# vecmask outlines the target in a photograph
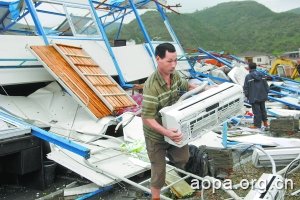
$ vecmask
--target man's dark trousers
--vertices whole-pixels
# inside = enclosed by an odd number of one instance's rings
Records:
[[[265,107],[265,101],[261,101],[263,102],[256,102],[250,105],[252,105],[252,111],[254,115],[254,126],[259,127],[257,128],[261,128],[262,121],[267,121],[267,115]]]

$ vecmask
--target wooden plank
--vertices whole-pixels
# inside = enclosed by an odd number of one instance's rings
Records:
[[[88,58],[92,58],[89,56],[84,55],[70,54],[65,54],[68,56],[73,57],[77,57]]]
[[[117,85],[113,83],[111,84],[104,84],[96,83],[98,84],[94,84],[94,86],[98,86],[107,87],[105,86],[111,87],[109,86],[114,87]]]
[[[116,96],[127,95],[124,93],[114,93],[110,94],[101,94],[104,96]]]
[[[102,98],[104,97],[100,98],[109,106],[112,111],[115,110],[117,105],[116,104],[111,97],[109,98]],[[71,48],[67,48],[63,47],[65,48],[59,49],[63,52],[61,53],[76,53],[81,54],[84,52],[78,51],[76,48],[75,50]],[[82,63],[81,59],[79,58],[71,58],[73,59],[69,60],[69,63],[71,63],[71,67],[74,62],[77,63]],[[80,71],[82,75],[82,73],[81,66],[74,66],[74,68],[77,72]],[[89,68],[90,67],[83,66],[86,70],[86,72],[93,73]],[[96,65],[95,65],[90,68],[96,68],[97,70],[98,66]],[[92,62],[91,60],[90,62]]]
[[[73,63],[74,65],[79,66],[87,66],[96,67],[99,66],[94,64],[80,63]]]
[[[57,45],[59,51],[67,61],[74,69],[88,84],[104,102],[107,106],[111,107],[112,111],[122,108],[126,107],[135,106],[136,104],[122,88],[108,75],[104,75],[105,73],[88,55],[83,49],[73,48],[69,46],[63,46]],[[78,54],[82,56],[73,56]],[[67,56],[71,54],[72,56]]]
[[[84,76],[103,76],[107,77],[109,75],[105,74],[93,74],[83,73]]]
[[[90,84],[107,84],[111,83],[110,81],[106,81],[104,80],[109,80],[108,77],[108,76],[97,77],[93,76],[95,77],[90,77],[86,78],[92,83]],[[117,109],[119,104],[119,100],[114,97],[102,97],[105,98],[109,103],[109,104],[113,105],[114,109]],[[93,68],[85,67],[83,66],[86,72],[90,74],[99,74],[99,68],[98,66]],[[105,87],[97,91],[102,95],[102,93],[110,93],[114,92],[109,88]],[[79,69],[82,70],[82,68]]]
[[[68,87],[67,90],[72,92],[77,98],[81,100],[81,103],[86,104],[87,108],[98,118],[100,118],[112,114],[105,104],[102,101],[89,87],[82,79],[74,70],[63,58],[55,49],[53,46],[31,46],[30,48],[34,51],[37,56],[42,60],[46,68],[56,75],[56,79],[57,78]]]
[[[59,72],[58,77],[64,80],[65,84],[70,87],[70,89],[79,96],[81,100],[87,104],[90,100],[90,99],[86,94],[81,91],[80,91],[78,86],[81,88],[85,88],[84,85],[80,84],[80,79],[78,79],[78,77],[72,75],[72,73],[67,73],[68,71],[68,69],[64,68],[61,70],[64,72]],[[50,52],[50,55],[49,52],[45,52],[46,57],[50,56],[51,58],[49,58],[48,61],[50,67],[51,67],[51,65],[53,70],[57,70],[56,67],[59,66],[64,66],[60,61],[62,60],[57,57],[55,60],[52,61],[54,64],[54,65],[51,63],[51,59],[53,56],[52,54],[52,57]],[[92,103],[92,108],[94,111],[97,110],[96,106],[102,106],[100,105],[102,104],[94,105]],[[74,83],[74,82],[80,85],[75,85]]]
[[[123,106],[124,108],[124,104],[126,107],[126,104],[132,104],[132,102],[128,101],[128,98],[122,96],[120,97],[116,96],[116,98],[114,98],[117,103],[122,107]],[[86,64],[94,63],[94,61],[92,60],[88,60],[84,59],[84,60],[76,58],[74,58],[73,61],[75,62],[88,63]],[[114,92],[119,92],[119,90],[116,86],[116,88],[112,88],[111,92],[116,93]],[[102,78],[102,82],[106,83],[108,82],[109,84],[110,80],[108,79],[104,79],[104,82]],[[101,83],[101,78],[100,80],[96,80],[99,82],[100,81]],[[96,70],[99,69],[98,70],[101,68],[95,68]]]
[[[55,44],[62,47],[69,47],[77,49],[80,49],[81,51],[82,48],[78,46],[69,45],[65,44]]]
[[[93,84],[98,84],[96,83],[103,84],[107,84],[111,82],[104,81],[108,78],[106,77],[88,77],[88,80]],[[114,97],[103,97],[108,101],[116,107],[118,107],[119,103],[117,99]],[[97,88],[99,93],[101,94],[106,93],[111,93],[113,92],[111,88],[106,87],[102,87],[100,90],[97,86],[96,88]],[[86,68],[86,71],[90,72],[88,73],[93,73],[93,69],[90,69]]]

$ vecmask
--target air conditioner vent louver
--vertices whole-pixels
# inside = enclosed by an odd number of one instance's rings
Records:
[[[242,111],[243,107],[243,103],[244,97],[242,87],[236,84],[228,83],[224,83],[208,90],[184,100],[169,107],[163,108],[160,112],[162,116],[162,120],[163,126],[169,129],[176,129],[184,134],[183,141],[179,144],[175,143],[167,137],[165,137],[165,141],[169,143],[179,147],[183,146],[189,142],[194,140],[200,137],[206,132],[211,130],[228,119],[238,114]]]

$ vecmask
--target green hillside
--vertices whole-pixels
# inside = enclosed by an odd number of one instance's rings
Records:
[[[194,48],[201,47],[207,50],[226,51],[233,53],[241,53],[249,51],[255,51],[269,53],[281,52],[294,50],[300,48],[300,15],[291,12],[277,13],[273,12],[266,7],[253,1],[245,1],[241,2],[237,2],[221,3],[214,7],[188,14],[184,14],[178,15],[174,13],[168,14],[169,20],[176,34],[184,48]],[[152,40],[169,40],[170,37],[158,13],[153,11],[150,11],[141,16],[143,21]],[[135,20],[124,27],[121,34],[121,38],[126,39],[134,39],[138,43],[145,41]]]
[[[288,11],[287,12],[296,14],[300,14],[300,8],[296,8]]]

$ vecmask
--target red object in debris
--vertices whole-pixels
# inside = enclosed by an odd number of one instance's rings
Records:
[[[246,111],[245,115],[252,116],[254,116],[254,114],[248,111]]]
[[[132,98],[137,104],[137,106],[129,107],[121,109],[117,112],[117,115],[120,115],[124,113],[125,112],[132,112],[134,113],[141,109],[143,99],[143,95],[141,94],[135,94],[131,96],[133,97]]]
[[[207,64],[210,64],[220,67],[224,65],[222,63],[217,61],[218,60],[212,59],[206,59],[203,61]]]

